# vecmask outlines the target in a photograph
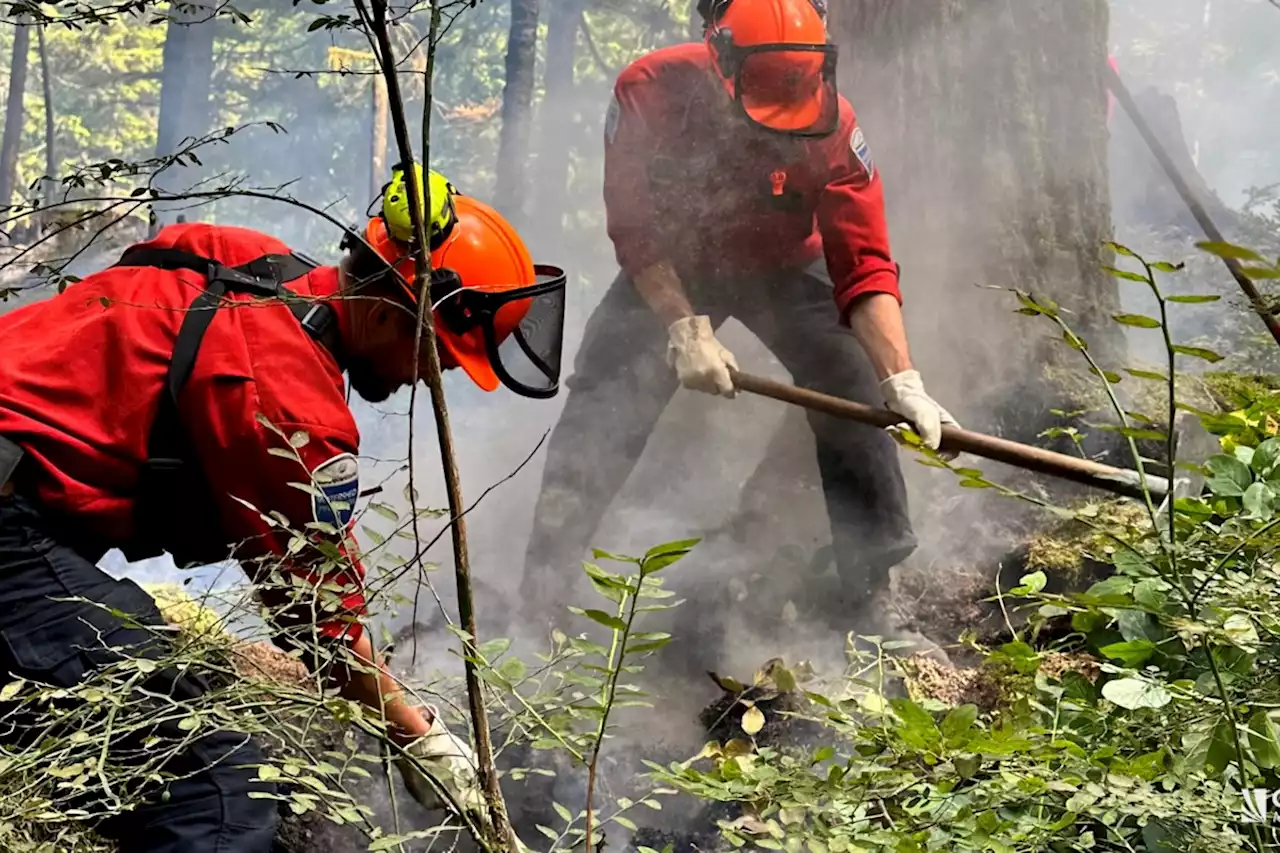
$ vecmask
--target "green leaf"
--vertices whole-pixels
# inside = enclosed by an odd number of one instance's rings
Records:
[[[1265,521],[1269,520],[1273,514],[1273,504],[1276,496],[1273,490],[1266,483],[1256,482],[1249,486],[1242,498],[1242,504],[1249,518]]]
[[[969,730],[976,721],[978,713],[977,705],[967,704],[952,709],[944,719],[941,726],[942,733],[947,739],[951,739]]]
[[[1177,345],[1172,347],[1173,351],[1179,354],[1199,358],[1214,363],[1221,361],[1225,358],[1214,351],[1205,348]]]
[[[1195,244],[1197,248],[1222,258],[1253,261],[1267,263],[1266,259],[1254,251],[1228,242],[1203,241]]]
[[[498,669],[499,674],[510,683],[515,683],[523,680],[527,673],[527,667],[522,659],[514,657],[505,659],[499,666]]]
[[[1136,668],[1150,658],[1156,652],[1156,646],[1152,641],[1145,639],[1136,639],[1129,641],[1109,644],[1101,647],[1100,652],[1108,658],[1121,661],[1125,666]]]
[[[1162,261],[1158,261],[1150,264],[1151,268],[1156,271],[1164,273],[1173,273],[1183,271],[1186,267],[1186,263],[1180,263],[1174,264]]]
[[[1275,267],[1257,266],[1242,266],[1241,269],[1250,279],[1265,279],[1269,280],[1280,279],[1280,265]]]
[[[584,610],[580,608],[570,607],[570,611],[588,618],[604,626],[617,631],[626,631],[626,624],[620,618],[597,609],[588,609]]]
[[[477,649],[479,656],[485,660],[491,662],[502,655],[509,649],[512,641],[508,638],[495,638],[481,644]]]
[[[1102,696],[1119,707],[1129,710],[1144,708],[1158,709],[1165,706],[1172,700],[1172,696],[1163,686],[1135,678],[1124,678],[1109,681],[1102,686]]]
[[[1161,327],[1160,321],[1146,315],[1134,314],[1116,314],[1111,318],[1122,325],[1139,328],[1152,329]],[[1146,281],[1140,276],[1138,280]]]
[[[1093,374],[1106,379],[1109,384],[1117,384],[1122,381],[1122,377],[1113,371],[1090,367],[1089,371]]]
[[[1253,714],[1249,721],[1248,739],[1255,763],[1264,770],[1280,766],[1280,734],[1265,710],[1259,710]]]
[[[1206,484],[1215,495],[1225,497],[1239,497],[1244,495],[1245,491],[1253,482],[1253,477],[1249,467],[1237,459],[1224,455],[1216,455],[1206,460],[1205,465],[1211,476],[1206,480]]]
[[[766,722],[764,715],[758,708],[753,706],[744,713],[741,722],[742,729],[749,735],[753,736],[762,730]]]
[[[687,553],[701,541],[698,537],[689,539],[675,541],[656,546],[648,550],[644,555],[644,559],[649,559],[670,554],[677,554],[681,556]]]
[[[1168,377],[1161,373],[1152,371],[1126,368],[1125,372],[1136,378],[1152,380],[1163,382],[1168,382]]]
[[[569,809],[557,802],[553,802],[552,805],[557,814],[567,823],[572,822],[573,817]]]
[[[1271,438],[1264,441],[1254,448],[1252,454],[1246,464],[1262,478],[1266,479],[1270,478],[1280,464],[1280,439]]]
[[[1216,302],[1220,300],[1222,296],[1205,294],[1207,295],[1186,295],[1170,296],[1166,297],[1167,301],[1176,303],[1189,304],[1199,304]]]
[[[1020,579],[1020,585],[1010,590],[1011,594],[1023,596],[1033,595],[1042,591],[1045,587],[1047,583],[1047,575],[1042,571],[1036,571],[1036,572],[1025,575]]]
[[[1127,247],[1119,243],[1112,241],[1104,241],[1105,246],[1117,254],[1122,256],[1135,258],[1139,256]]]
[[[1114,277],[1126,280],[1146,284],[1150,283],[1144,275],[1107,266],[1102,266],[1103,270]]]
[[[399,522],[399,515],[394,509],[385,503],[375,502],[369,502],[368,508],[380,515],[394,522]]]
[[[0,702],[6,702],[11,700],[19,694],[26,682],[22,678],[6,683],[0,690]]]

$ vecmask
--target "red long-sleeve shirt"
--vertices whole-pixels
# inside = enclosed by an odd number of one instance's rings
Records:
[[[128,543],[133,527],[134,493],[184,310],[204,288],[204,277],[194,272],[118,267],[96,272],[53,297],[0,316],[0,433],[24,447],[32,463],[29,488],[40,505],[85,527],[112,544]],[[287,554],[288,538],[239,501],[283,514],[297,530],[318,515],[311,495],[291,485],[334,458],[357,454],[360,435],[346,403],[341,370],[332,355],[306,333],[287,306],[278,304],[220,308],[207,330],[191,377],[179,399],[180,414],[217,508],[217,517],[208,519],[209,534],[217,543],[236,544],[239,558]],[[164,228],[148,246],[178,248],[234,266],[290,250],[278,240],[250,230],[193,223]],[[343,575],[320,578],[304,566],[293,567],[311,582],[335,582],[343,587],[341,606],[319,620],[321,634],[331,637],[358,635],[354,617],[364,610],[363,569],[355,561]],[[287,286],[297,294],[322,297],[338,292],[338,269],[322,266]],[[305,430],[310,440],[298,450],[306,469],[268,450],[285,446],[282,439],[258,421],[259,413],[287,435]],[[341,325],[347,321],[341,300],[330,302]]]
[[[890,249],[882,186],[851,104],[841,97],[839,131],[823,139],[784,138],[750,127],[735,109],[712,69],[707,47],[696,43],[660,49],[637,60],[618,77],[606,127],[605,198],[609,231],[620,267],[632,277],[658,261],[670,261],[682,277],[723,279],[807,265],[825,255],[842,321],[855,297],[876,291],[900,298],[897,268]]]

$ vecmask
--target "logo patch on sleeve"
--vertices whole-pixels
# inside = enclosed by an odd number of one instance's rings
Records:
[[[864,133],[860,127],[855,127],[851,140],[850,146],[862,169],[868,183],[875,177],[875,167]]]
[[[616,137],[620,122],[621,112],[620,103],[615,93],[611,100],[606,117],[605,126],[605,136],[607,144],[612,145]]]
[[[316,522],[330,524],[340,529],[345,528],[352,520],[359,491],[359,466],[357,458],[349,453],[343,453],[323,463],[315,469],[312,476],[319,494],[313,494],[313,515]]]

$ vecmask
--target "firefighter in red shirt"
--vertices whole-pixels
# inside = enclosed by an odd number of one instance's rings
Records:
[[[379,402],[412,381],[416,310],[405,172],[398,169],[362,239],[348,233],[341,266],[315,266],[272,237],[242,228],[196,224],[173,225],[127,250],[117,264],[68,287],[62,294],[0,316],[0,684],[14,677],[69,688],[128,649],[133,656],[163,657],[153,626],[164,624],[153,601],[130,580],[114,580],[94,565],[114,545],[135,560],[167,550],[180,562],[212,563],[234,552],[275,614],[278,643],[303,649],[312,666],[323,666],[342,694],[384,714],[392,736],[414,759],[398,759],[409,791],[430,809],[443,804],[423,770],[438,779],[464,809],[479,806],[473,752],[427,709],[408,700],[385,670],[353,666],[331,646],[342,643],[360,661],[376,659],[360,620],[364,609],[363,571],[348,533],[359,488],[359,434],[345,398],[343,375],[364,399]],[[558,380],[565,275],[533,264],[520,238],[496,212],[479,201],[446,193],[446,182],[434,173],[431,293],[442,364],[461,368],[487,392],[501,385],[535,398],[552,396]],[[183,746],[188,733],[167,722],[150,754],[176,744],[161,772],[173,775],[139,807],[98,827],[130,853],[269,853],[277,826],[276,801],[249,796],[274,787],[256,779],[259,747],[235,731],[213,732]],[[197,674],[161,669],[143,687],[153,693],[195,698],[208,688]],[[327,538],[353,556],[339,565],[314,559],[321,549],[291,547],[290,536],[262,516],[279,513],[318,546]],[[304,577],[305,601],[287,600],[270,570]],[[127,762],[129,745],[112,743],[111,759]],[[130,624],[88,601],[134,617]],[[278,452],[293,444],[301,462]],[[311,492],[289,485],[311,479]]]
[[[912,422],[927,445],[938,447],[941,425],[955,422],[927,393],[911,362],[900,305],[899,270],[890,253],[882,186],[852,107],[835,89],[836,48],[828,42],[823,0],[701,0],[706,42],[668,47],[644,56],[620,73],[606,122],[605,195],[608,229],[622,271],[589,321],[570,381],[566,406],[552,436],[526,564],[526,597],[542,610],[556,572],[572,571],[615,494],[627,479],[655,423],[678,385],[732,397],[734,357],[714,336],[715,325],[734,315],[768,345],[802,386],[865,401],[878,397]],[[890,569],[916,548],[896,447],[889,435],[819,414],[810,414],[843,593],[827,603],[834,626],[867,634],[898,634],[874,595],[886,587]]]

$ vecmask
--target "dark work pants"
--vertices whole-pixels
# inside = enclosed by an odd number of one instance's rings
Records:
[[[152,599],[133,582],[115,580],[96,567],[93,561],[62,543],[68,541],[31,504],[20,496],[0,497],[0,684],[17,677],[65,688],[76,686],[95,668],[119,659],[123,650],[132,658],[162,659],[166,651],[164,636],[140,626],[165,624]],[[120,817],[102,821],[97,831],[116,841],[121,853],[269,853],[279,819],[276,800],[249,798],[250,791],[274,793],[274,786],[256,781],[255,765],[265,761],[259,747],[241,733],[222,731],[201,735],[167,761],[161,772],[166,782],[138,790],[144,804]],[[146,746],[137,734],[112,741],[107,761],[123,768],[146,750],[168,752],[189,733],[178,730],[176,720],[143,730],[160,741]],[[199,676],[162,667],[140,685],[141,690],[190,702],[207,688]],[[40,730],[9,725],[6,717],[0,736],[8,741],[28,743]],[[126,621],[86,602],[95,601],[134,618]],[[56,601],[75,597],[87,601]]]
[[[666,361],[668,334],[627,278],[619,277],[589,319],[568,387],[566,406],[549,440],[546,465],[526,560],[521,600],[538,619],[562,611],[566,578],[581,573],[580,564],[607,507],[629,477],[655,425],[679,385],[676,374]],[[836,611],[856,607],[887,584],[889,570],[916,549],[896,444],[885,432],[812,412],[807,418],[812,429],[833,538],[842,601],[828,602]],[[717,329],[730,315],[744,323],[782,362],[799,386],[872,404],[882,402],[876,376],[857,339],[837,322],[831,283],[822,264],[809,269],[757,280],[685,285],[696,311],[710,315]]]

